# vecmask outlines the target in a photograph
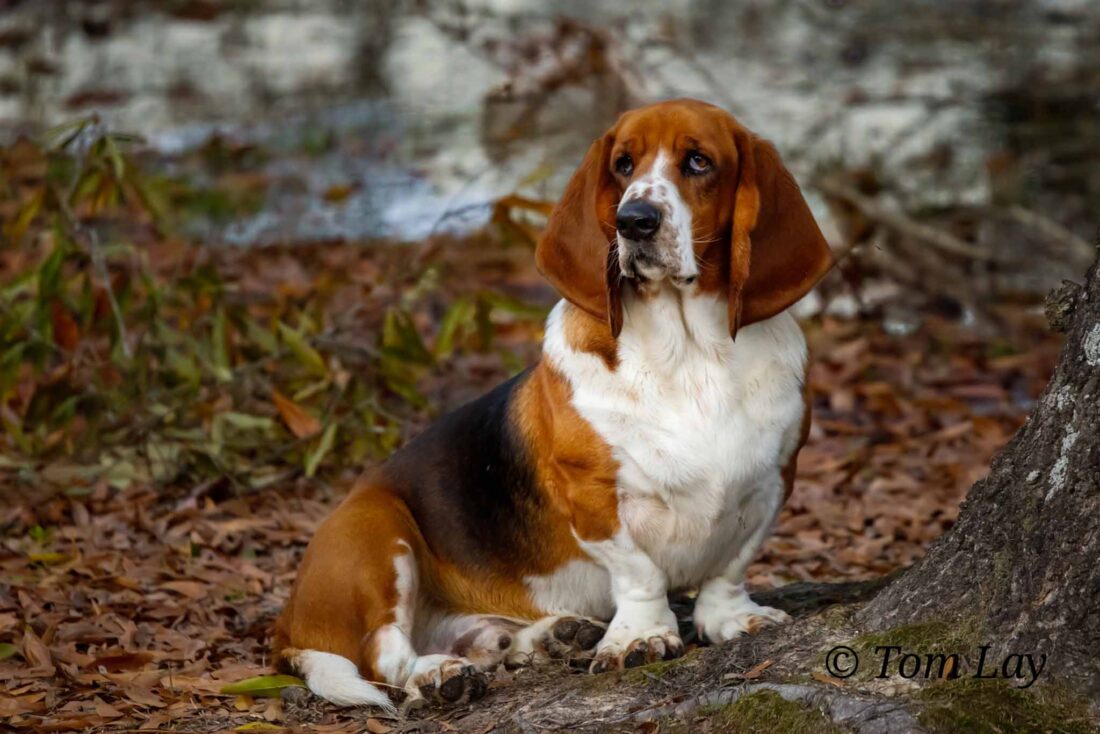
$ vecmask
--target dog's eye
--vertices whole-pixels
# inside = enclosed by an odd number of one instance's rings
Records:
[[[696,152],[692,152],[687,155],[684,166],[685,173],[696,175],[707,173],[712,168],[712,163],[707,157],[700,153]]]
[[[629,154],[623,154],[616,159],[614,166],[616,171],[621,175],[628,178],[633,172],[634,168],[634,162]]]

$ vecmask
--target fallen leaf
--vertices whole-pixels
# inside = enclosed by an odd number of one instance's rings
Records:
[[[7,659],[11,657],[19,652],[19,648],[11,643],[0,643],[0,661]]]
[[[160,587],[180,594],[190,599],[200,599],[206,596],[209,590],[206,584],[194,581],[178,580],[161,583]]]
[[[97,696],[94,700],[94,708],[97,715],[109,719],[118,718],[124,715],[123,713],[113,706]]]
[[[248,695],[256,697],[274,697],[279,695],[282,689],[292,686],[304,686],[303,681],[295,676],[283,675],[269,675],[250,678],[221,687],[220,692],[227,695]]]
[[[273,393],[273,401],[280,415],[292,433],[299,439],[307,438],[314,435],[320,431],[322,426],[319,420],[306,410],[276,390]]]
[[[746,671],[743,677],[747,680],[752,680],[760,677],[763,671],[770,667],[774,663],[770,658],[759,663]]]
[[[168,704],[150,688],[135,686],[131,686],[124,689],[123,692],[127,699],[139,705],[149,707],[162,708]]]
[[[52,303],[51,314],[53,337],[56,344],[63,349],[70,352],[75,350],[79,342],[79,328],[69,311],[60,301],[55,299]]]
[[[140,668],[149,662],[153,660],[154,656],[150,652],[139,652],[105,655],[96,658],[93,663],[93,667],[97,669],[101,667],[111,672],[115,672]]]
[[[819,671],[813,671],[811,674],[812,678],[822,683],[828,684],[828,685],[841,688],[845,687],[844,683],[836,678]]]
[[[67,561],[70,557],[68,554],[55,552],[43,552],[39,553],[32,553],[27,556],[30,561],[50,565],[61,563]]]
[[[23,655],[31,669],[41,672],[43,677],[52,677],[55,670],[50,652],[48,648],[30,627],[26,627],[23,638]]]

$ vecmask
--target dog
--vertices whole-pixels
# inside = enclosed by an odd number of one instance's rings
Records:
[[[788,309],[814,286],[833,264],[831,252],[792,176],[771,144],[750,132],[722,109],[694,100],[673,100],[627,112],[590,148],[553,211],[535,252],[538,269],[563,296],[547,317],[542,357],[534,367],[441,419],[364,477],[318,529],[305,554],[288,602],[275,626],[273,648],[279,669],[300,673],[312,693],[337,704],[393,706],[383,687],[404,691],[410,701],[457,702],[479,698],[494,667],[557,657],[589,660],[592,671],[627,668],[681,655],[684,647],[667,595],[672,589],[699,587],[692,620],[700,638],[717,644],[789,618],[784,612],[754,603],[744,588],[745,572],[792,488],[797,456],[810,428],[805,338]]]

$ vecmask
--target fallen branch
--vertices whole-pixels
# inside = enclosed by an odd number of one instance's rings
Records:
[[[1007,209],[1008,215],[1018,222],[1035,230],[1059,244],[1076,257],[1081,258],[1083,264],[1091,263],[1095,257],[1097,248],[1059,223],[1045,216],[1015,204]]]
[[[851,186],[834,179],[827,178],[817,182],[816,187],[825,194],[842,200],[853,206],[869,219],[932,246],[945,253],[985,262],[990,262],[996,259],[993,254],[939,229],[917,222],[903,213],[889,210]]]

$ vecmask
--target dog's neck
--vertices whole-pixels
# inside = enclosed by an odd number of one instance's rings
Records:
[[[688,356],[720,361],[729,358],[735,346],[729,335],[725,300],[713,294],[701,293],[689,288],[679,288],[665,281],[658,283],[647,283],[642,288],[630,287],[624,290],[624,324],[618,340],[619,349],[634,352],[636,357],[657,368],[663,365],[675,370]]]

